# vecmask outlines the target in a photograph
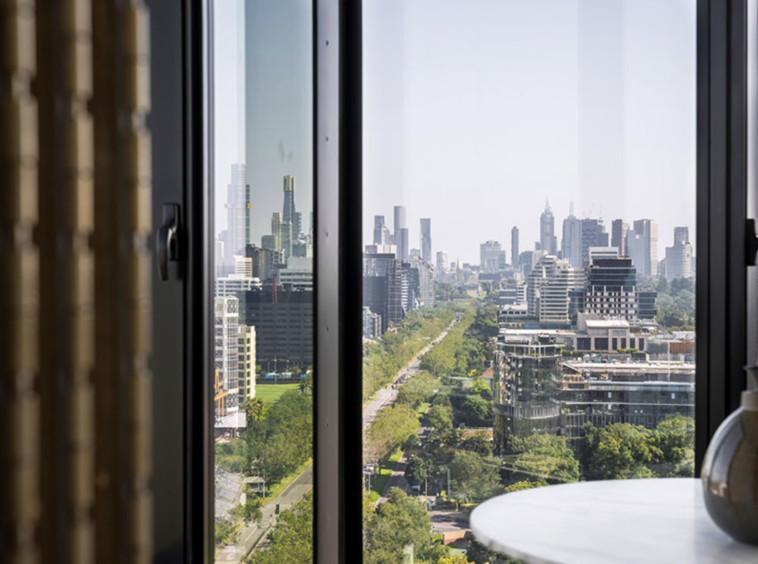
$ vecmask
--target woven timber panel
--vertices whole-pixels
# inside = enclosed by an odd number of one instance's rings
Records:
[[[40,401],[35,387],[38,374],[39,278],[39,252],[33,236],[38,221],[37,198],[38,193],[37,170],[38,161],[37,104],[30,87],[36,73],[35,41],[36,27],[34,2],[30,0],[1,0],[0,5],[0,124],[0,216],[0,313],[0,400],[0,562],[11,564],[35,564],[39,562],[38,531],[41,503],[39,480],[40,426]]]
[[[128,260],[129,287],[127,319],[130,327],[127,378],[130,403],[127,422],[130,467],[128,473],[131,508],[129,564],[149,564],[152,560],[152,493],[150,487],[152,468],[152,377],[148,364],[152,341],[151,254],[147,243],[151,230],[152,174],[150,136],[145,120],[150,107],[150,56],[148,11],[142,2],[135,1],[126,4],[124,16],[124,43],[123,48],[126,91],[123,110],[128,119],[124,120],[130,126],[126,133],[125,143],[127,190],[126,225],[131,243]]]

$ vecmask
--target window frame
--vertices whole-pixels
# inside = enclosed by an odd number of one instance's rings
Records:
[[[362,0],[314,0],[315,186],[314,204],[316,240],[314,272],[316,361],[314,464],[314,558],[319,564],[355,562],[362,558],[362,497],[350,493],[360,491],[362,445],[361,374],[362,121]],[[756,319],[756,300],[747,300],[756,271],[744,269],[746,254],[745,219],[748,215],[748,24],[748,0],[697,0],[697,290],[696,463],[698,472],[709,440],[721,421],[737,406],[746,380],[741,368],[755,349],[756,330],[746,322]],[[210,0],[183,0],[184,129],[187,254],[185,352],[186,367],[184,404],[185,456],[185,486],[185,560],[195,562],[213,562],[213,433],[210,418],[212,400],[205,378],[212,368],[210,325],[212,318],[213,211],[212,184],[212,110],[211,67],[212,13]],[[208,347],[192,347],[197,342],[209,343]]]

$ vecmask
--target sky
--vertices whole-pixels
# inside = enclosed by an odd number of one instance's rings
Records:
[[[419,218],[431,217],[433,251],[446,250],[451,260],[478,263],[480,243],[498,239],[510,258],[510,231],[518,225],[522,252],[539,240],[539,217],[549,199],[559,243],[562,223],[573,201],[576,217],[603,217],[609,232],[613,218],[659,220],[659,258],[672,241],[674,226],[687,225],[695,241],[695,0],[364,0],[364,240],[372,243],[374,215],[382,214],[391,230],[393,205],[406,205],[411,247],[419,248]],[[217,232],[227,224],[224,205],[231,164],[245,161],[253,194],[253,241],[270,232],[270,214],[283,208],[282,178],[289,173],[297,177],[296,203],[307,229],[313,189],[312,7],[307,0],[217,0],[214,4],[214,135]]]
[[[283,176],[294,175],[296,180],[296,209],[303,214],[303,230],[307,233],[313,202],[313,127],[312,2],[305,0],[217,0],[214,4],[214,172],[216,203],[215,216],[217,233],[225,228],[227,223],[225,206],[232,163],[247,164],[247,179],[252,195],[252,242],[260,246],[262,235],[271,234],[271,213],[283,211]]]
[[[431,217],[433,251],[446,250],[453,261],[479,263],[479,244],[491,239],[500,241],[510,260],[510,230],[518,225],[522,252],[539,240],[539,219],[548,198],[555,217],[559,246],[562,223],[573,201],[577,217],[603,217],[609,232],[613,218],[659,220],[659,258],[673,241],[673,226],[688,225],[693,243],[695,238],[695,1],[691,0],[364,0],[364,241],[372,242],[373,215],[384,215],[391,230],[393,205],[406,205],[411,247],[419,247],[419,218]]]

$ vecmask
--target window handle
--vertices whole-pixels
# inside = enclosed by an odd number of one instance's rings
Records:
[[[158,265],[160,280],[165,281],[169,280],[169,261],[177,261],[179,256],[179,204],[163,204],[163,221],[156,240]]]

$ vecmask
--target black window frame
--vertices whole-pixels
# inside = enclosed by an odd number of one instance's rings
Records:
[[[316,340],[315,427],[315,559],[319,564],[358,562],[362,559],[361,454],[361,360],[362,132],[362,2],[358,0],[314,0],[315,169],[317,186],[314,210],[317,238],[315,257]],[[745,219],[748,215],[748,0],[697,0],[697,298],[696,459],[698,470],[710,437],[723,419],[736,408],[746,380],[741,368],[755,351],[756,331],[747,321],[756,319],[756,299],[747,300],[754,288],[755,269],[746,269]],[[210,57],[212,12],[210,0],[181,0],[183,40],[183,130],[176,133],[185,155],[184,175],[186,200],[186,300],[184,408],[185,470],[180,478],[185,485],[184,561],[213,562],[213,518],[211,398],[206,379],[212,367],[210,324],[212,317],[212,175]],[[206,341],[208,347],[190,345]]]

